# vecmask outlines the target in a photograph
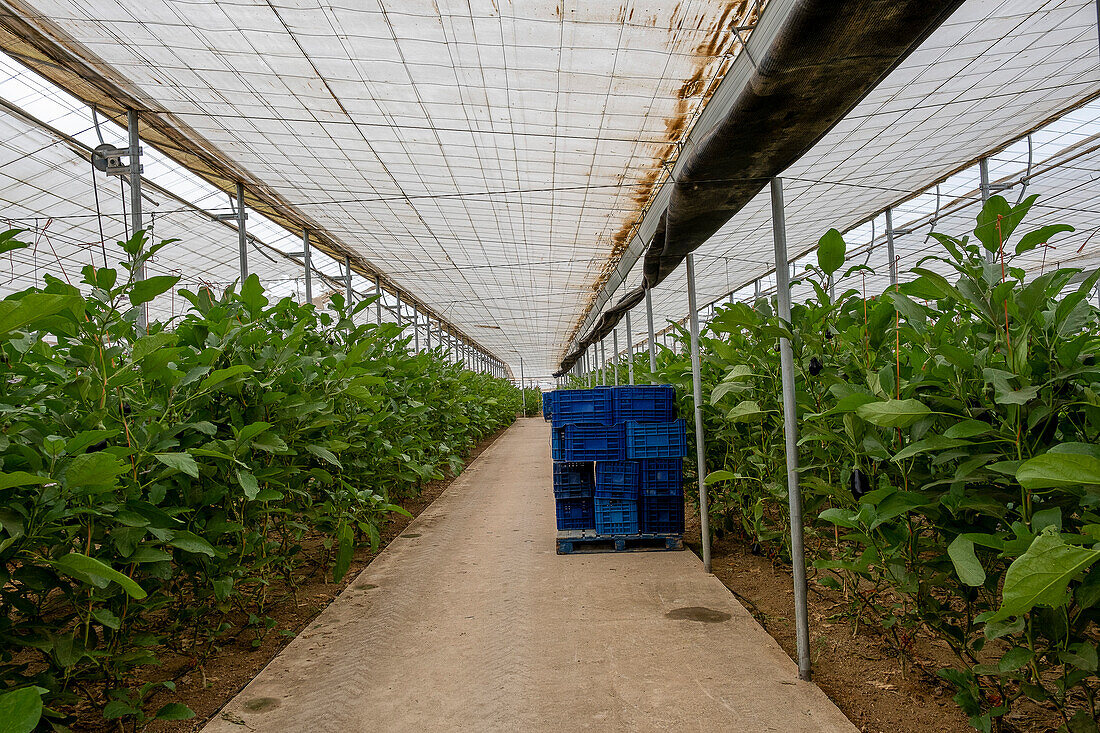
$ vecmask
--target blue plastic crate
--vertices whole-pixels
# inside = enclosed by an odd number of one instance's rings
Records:
[[[557,429],[551,429],[551,459],[556,462],[564,460],[563,456],[564,452],[562,442],[562,434],[563,430]]]
[[[639,508],[637,500],[607,499],[594,499],[595,519],[595,531],[601,535],[628,535],[637,534],[639,529]]]
[[[542,392],[542,409],[544,420],[548,421],[552,419],[554,401],[556,392]]]
[[[683,458],[686,454],[686,427],[683,418],[668,423],[647,423],[629,422],[625,423],[625,442],[626,458],[630,460],[657,458]]]
[[[654,458],[640,461],[641,471],[641,493],[645,496],[659,496],[682,495],[683,489],[682,458]]]
[[[560,449],[553,460],[576,461],[611,461],[624,459],[624,440],[622,427],[597,424],[568,424],[554,431],[558,436]]]
[[[555,462],[553,468],[553,489],[555,497],[560,499],[575,498],[592,498],[594,493],[594,479],[593,464],[584,462]]]
[[[672,534],[683,534],[684,528],[684,500],[682,495],[675,496],[645,496],[642,500],[641,532],[649,533]]]
[[[602,461],[595,464],[595,497],[602,499],[626,499],[635,500],[639,497],[641,475],[639,463],[635,461]]]
[[[556,390],[553,404],[552,421],[555,428],[570,424],[612,424],[613,420],[612,397],[611,390],[605,389],[575,390]]]
[[[646,423],[674,421],[677,416],[676,390],[670,385],[641,385],[613,387],[613,422],[618,423],[633,421]]]
[[[594,500],[589,498],[586,499],[556,499],[556,518],[558,531],[595,529]]]

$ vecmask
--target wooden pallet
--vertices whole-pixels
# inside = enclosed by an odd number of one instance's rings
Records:
[[[591,530],[559,532],[556,540],[557,554],[576,554],[610,552],[666,551],[683,550],[682,534],[652,534],[648,533],[628,535],[599,535]]]

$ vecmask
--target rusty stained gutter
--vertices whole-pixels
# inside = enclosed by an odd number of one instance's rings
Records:
[[[0,0],[0,50],[96,110],[126,130],[128,109],[137,109],[142,140],[231,197],[235,197],[237,182],[243,182],[245,189],[244,204],[299,237],[308,229],[311,245],[338,261],[349,258],[353,271],[370,280],[379,279],[384,292],[401,297],[403,302],[435,317],[451,334],[459,336],[502,363],[510,375],[508,362],[394,282],[389,276],[368,262],[264,183],[254,179],[196,131],[151,98],[21,0]]]
[[[689,136],[696,145],[679,156],[673,177],[661,189],[670,191],[664,209],[649,208],[654,236],[650,243],[640,236],[639,251],[645,250],[643,283],[593,323],[597,311],[588,314],[592,329],[573,341],[573,350],[563,358],[559,374],[569,370],[586,347],[613,330],[623,310],[647,288],[655,287],[750,201],[771,179],[801,157],[962,4],[962,0],[865,0],[859,3],[836,3],[829,0],[786,0],[777,0],[768,10],[699,122],[723,94],[722,112],[696,136]],[[630,270],[619,269],[623,280]],[[613,291],[604,289],[608,300]]]
[[[780,4],[785,0],[732,0],[708,31],[708,37],[695,48],[696,66],[691,76],[682,83],[677,93],[676,114],[664,121],[666,142],[653,144],[654,152],[647,171],[632,191],[633,210],[624,216],[618,229],[611,237],[608,255],[591,287],[592,291],[567,336],[562,358],[580,334],[587,331],[613,294],[623,282],[653,233],[652,211],[661,212],[667,204],[667,182],[684,149],[689,145],[714,96],[743,49],[743,45],[754,32],[751,28],[758,22],[765,6]],[[675,13],[669,25],[670,34],[683,27],[686,18],[675,19]]]

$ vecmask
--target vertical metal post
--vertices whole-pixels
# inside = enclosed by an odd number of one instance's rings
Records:
[[[352,270],[350,262],[350,257],[345,256],[346,280],[346,292],[345,297],[348,310],[350,319],[351,310],[353,303]]]
[[[617,327],[612,330],[613,356],[614,386],[619,386],[619,348]]]
[[[625,315],[626,333],[626,347],[628,366],[629,384],[634,386],[635,382],[632,343],[632,333],[630,313],[628,309]]]
[[[413,307],[413,320],[412,318],[414,335],[414,351],[418,354],[420,350],[419,343],[419,314],[418,307],[414,302]]]
[[[401,306],[401,300],[400,291],[397,291],[396,296],[396,324],[399,326],[403,326],[403,322]],[[403,329],[402,327],[401,334],[403,334]]]
[[[887,252],[889,260],[889,269],[891,285],[897,285],[897,272],[895,256],[894,239],[894,233],[892,221],[892,208],[887,208],[885,212],[886,220]]]
[[[129,145],[129,177],[131,208],[131,232],[135,236],[144,229],[142,213],[141,182],[140,144],[138,115],[136,110],[130,109],[127,114]],[[137,322],[137,329],[142,332],[146,329],[148,321],[148,304],[141,304]],[[145,268],[143,263],[135,267],[133,271],[134,280],[145,280]]]
[[[810,666],[806,574],[803,541],[802,508],[798,467],[795,383],[792,348],[789,339],[780,338],[780,346],[786,463],[791,527],[791,557],[793,569],[796,631],[799,677],[804,680],[810,679]],[[789,324],[791,319],[790,285],[788,277],[782,180],[774,177],[771,183],[771,198],[777,289],[778,314],[781,320]]]
[[[303,261],[305,273],[305,300],[307,304],[312,304],[312,278],[311,255],[311,249],[309,231],[305,229],[303,231]]]
[[[647,317],[649,358],[651,374],[655,373],[656,369],[656,354],[654,326],[651,293],[647,287],[645,294]]]
[[[431,351],[432,349],[432,339],[431,318],[430,313],[426,314],[426,325],[425,329],[426,341],[426,350]]]
[[[237,182],[236,188],[237,222],[241,280],[242,284],[248,277],[249,273],[248,268],[247,245],[246,216],[244,205],[244,188],[243,183]]]
[[[699,348],[699,325],[696,301],[694,259],[693,254],[688,254],[687,259],[687,275],[693,390],[698,487],[699,495],[701,543],[704,569],[707,573],[711,573],[711,556],[708,501],[706,482],[705,444],[704,440],[701,371]]]
[[[595,349],[593,346],[591,353],[586,349],[585,353],[587,365],[589,388],[594,388],[596,376],[595,375]]]
[[[380,275],[375,275],[375,289],[377,297],[376,304],[376,315],[377,323],[380,327],[382,323],[382,304],[383,296]]]
[[[524,369],[523,360],[521,356],[520,361],[520,385],[524,417],[526,417],[526,405],[525,390]]]
[[[982,158],[979,162],[981,200],[983,207],[990,197],[991,189],[989,177],[988,158]],[[988,262],[995,262],[995,253],[987,251],[985,251],[985,257]]]

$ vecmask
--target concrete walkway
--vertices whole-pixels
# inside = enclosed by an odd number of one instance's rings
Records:
[[[207,733],[364,733],[376,731],[784,731],[853,731],[857,730],[815,685],[798,681],[795,665],[716,578],[707,576],[691,551],[557,556],[547,425],[539,419],[521,420],[488,449],[303,632],[203,730]]]

